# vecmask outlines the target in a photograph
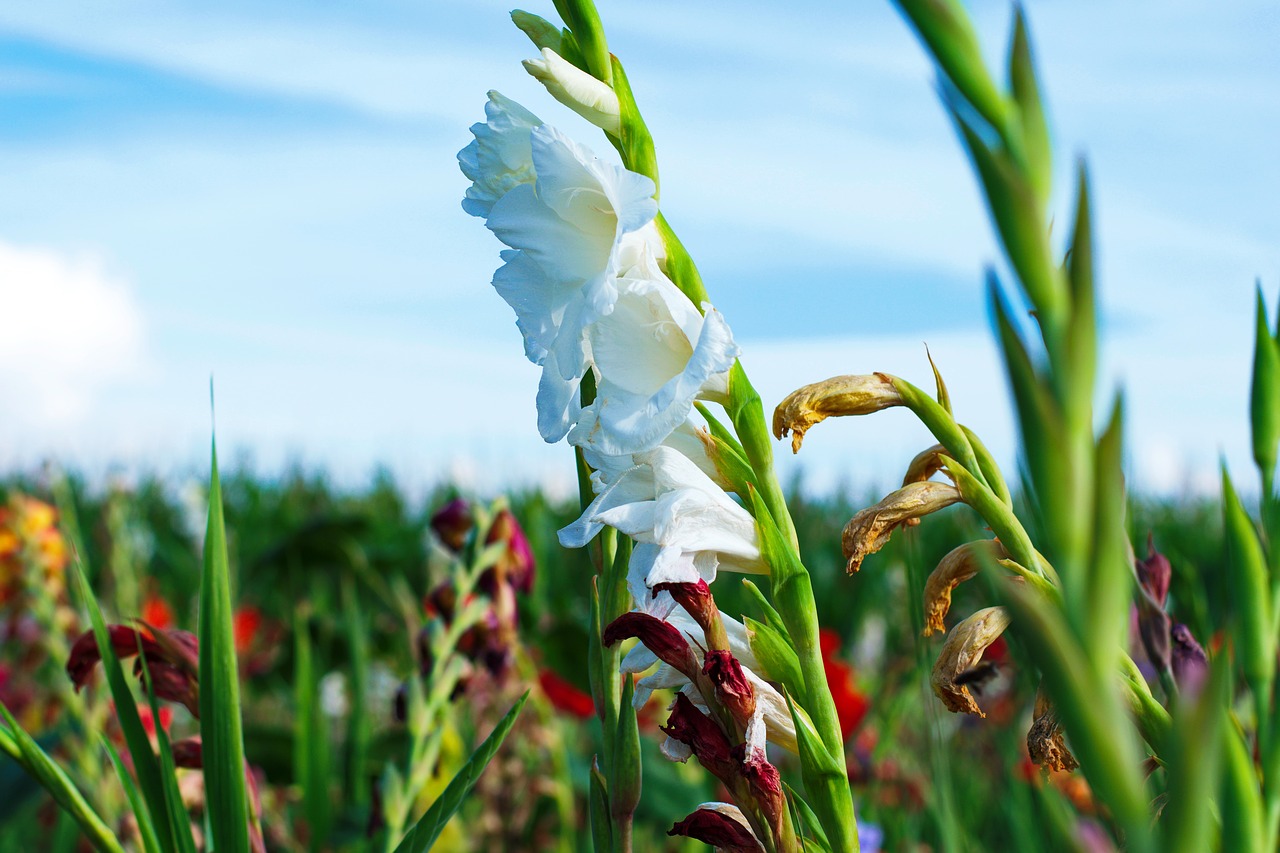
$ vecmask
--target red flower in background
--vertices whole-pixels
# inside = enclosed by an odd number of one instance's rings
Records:
[[[822,628],[819,633],[820,645],[826,678],[836,707],[843,737],[846,741],[863,721],[869,708],[869,699],[856,688],[853,668],[845,662],[837,660],[834,656],[842,643],[839,634],[832,629]]]
[[[579,719],[586,719],[594,716],[595,711],[592,697],[578,689],[549,669],[544,669],[539,671],[539,683],[543,692],[556,709]]]
[[[245,606],[236,611],[233,618],[233,629],[234,643],[237,654],[244,654],[252,645],[260,628],[262,621],[261,612],[254,606]]]

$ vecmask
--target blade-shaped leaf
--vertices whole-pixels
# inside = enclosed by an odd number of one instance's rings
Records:
[[[78,559],[73,559],[72,565],[79,592],[89,616],[98,646],[102,664],[115,707],[117,718],[133,761],[139,787],[162,849],[168,853],[178,850],[176,828],[171,820],[166,800],[160,765],[141,721],[135,699],[109,637],[105,621]]]
[[[6,706],[0,703],[0,712],[8,728],[0,730],[0,748],[22,764],[29,774],[46,789],[62,809],[77,822],[89,840],[100,850],[110,853],[124,853],[121,844],[65,773],[15,720]]]
[[[109,757],[120,781],[138,824],[144,850],[148,853],[160,853],[161,847],[153,824],[145,808],[144,802],[131,774],[123,762],[118,752],[107,737],[101,736],[101,742]]]
[[[224,518],[215,444],[212,451],[212,467],[199,618],[199,670],[201,725],[208,812],[215,846],[220,853],[249,853],[248,823],[249,813],[241,719],[239,685],[234,642],[232,604]]]
[[[486,738],[454,776],[444,791],[396,848],[394,853],[422,853],[431,847],[448,821],[460,807],[512,728],[528,697],[527,691],[498,724],[490,735]]]

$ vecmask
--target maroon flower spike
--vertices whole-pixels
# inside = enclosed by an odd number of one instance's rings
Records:
[[[695,654],[684,635],[673,625],[648,614],[633,611],[621,615],[604,629],[602,639],[605,646],[610,646],[621,640],[636,637],[661,660],[675,668],[692,681],[699,669]]]
[[[430,521],[431,527],[446,547],[456,552],[461,550],[473,525],[473,520],[469,504],[464,500],[459,498],[451,501],[433,515]]]
[[[507,545],[507,550],[500,561],[503,572],[508,582],[519,592],[527,594],[532,590],[535,573],[533,553],[526,535],[513,514],[508,510],[504,509],[496,516],[486,539],[486,545],[504,541]]]
[[[157,630],[141,622],[137,627],[121,625],[107,625],[108,636],[115,655],[122,660],[138,655],[140,643],[153,689],[158,698],[183,703],[197,718],[199,714],[198,687],[198,646],[196,637],[188,632],[177,630]],[[94,632],[88,631],[81,635],[72,646],[66,668],[77,692],[84,686],[101,658]],[[140,658],[134,666],[134,674],[143,682],[142,662]]]
[[[1172,662],[1171,666],[1176,684],[1183,693],[1193,696],[1199,693],[1208,675],[1208,666],[1206,654],[1187,626],[1178,622],[1171,628],[1172,652]]]
[[[732,789],[741,777],[740,763],[733,756],[733,750],[725,734],[711,718],[699,711],[683,693],[678,693],[667,726],[661,728],[668,736],[688,746],[694,755],[705,768]]]
[[[756,709],[756,701],[753,689],[748,681],[740,664],[729,651],[711,650],[706,653],[702,672],[715,685],[717,698],[730,713],[735,721],[745,729]]]
[[[763,849],[758,841],[748,828],[731,817],[718,811],[700,808],[683,820],[676,823],[668,832],[668,836],[682,836],[701,841],[727,853],[760,853]]]
[[[1148,557],[1144,560],[1138,560],[1136,565],[1139,582],[1157,604],[1163,607],[1167,599],[1171,576],[1171,564],[1165,556],[1157,552],[1154,547],[1153,535],[1149,532],[1148,543]]]

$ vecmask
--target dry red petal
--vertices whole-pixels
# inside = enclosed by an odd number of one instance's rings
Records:
[[[757,840],[747,827],[725,814],[709,809],[698,809],[683,820],[674,824],[667,834],[671,836],[682,836],[701,841],[727,853],[757,853],[763,849]]]
[[[725,734],[711,718],[699,711],[683,693],[678,693],[667,725],[661,729],[670,737],[688,746],[704,768],[731,787],[741,775],[740,763],[733,757],[733,749]]]
[[[624,614],[616,619],[605,628],[602,635],[602,641],[605,646],[610,646],[621,640],[636,637],[661,660],[670,665],[692,680],[700,668],[695,655],[684,635],[673,625],[648,614],[633,611]]]

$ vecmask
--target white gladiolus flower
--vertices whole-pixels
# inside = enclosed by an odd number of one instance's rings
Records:
[[[531,149],[531,132],[543,123],[524,107],[495,91],[490,91],[485,109],[487,122],[471,126],[475,140],[458,154],[459,164],[465,176],[473,181],[462,203],[463,209],[473,216],[488,217],[495,201],[520,184],[532,184],[535,178]]]
[[[541,49],[541,59],[525,60],[522,64],[530,74],[542,83],[556,100],[572,109],[588,121],[614,136],[620,135],[620,106],[618,96],[611,87],[570,63],[549,47]]]
[[[709,454],[708,445],[710,439],[708,429],[690,416],[663,439],[662,446],[670,447],[685,456],[718,485],[727,491],[733,487],[720,474]],[[635,454],[612,455],[601,453],[590,445],[583,445],[581,449],[585,460],[593,472],[591,477],[593,493],[600,494],[623,473],[636,465]]]
[[[528,359],[544,367],[538,394],[539,430],[547,442],[557,441],[567,433],[577,414],[577,388],[591,361],[586,327],[615,310],[618,271],[633,267],[649,245],[661,245],[652,221],[657,211],[653,180],[602,160],[501,95],[492,92],[487,110],[489,121],[472,129],[477,139],[458,155],[463,172],[474,181],[463,205],[471,214],[487,217],[487,227],[513,250],[501,253],[505,264],[494,276],[494,287],[516,312]]]
[[[661,446],[652,451],[635,455],[636,465],[622,473],[597,496],[578,520],[560,531],[559,538],[564,547],[584,547],[606,524],[635,539],[638,545],[657,546],[633,550],[633,564],[641,560],[648,588],[664,582],[695,583],[700,579],[711,583],[718,568],[747,573],[767,574],[768,567],[761,558],[754,519],[689,459],[670,447]]]
[[[597,377],[597,395],[569,435],[570,443],[608,455],[643,452],[657,446],[690,415],[695,399],[727,401],[728,373],[740,351],[722,314],[705,304],[706,316],[664,275],[648,248],[642,250],[637,264],[618,277],[618,298],[613,312],[589,326],[587,333]]]

